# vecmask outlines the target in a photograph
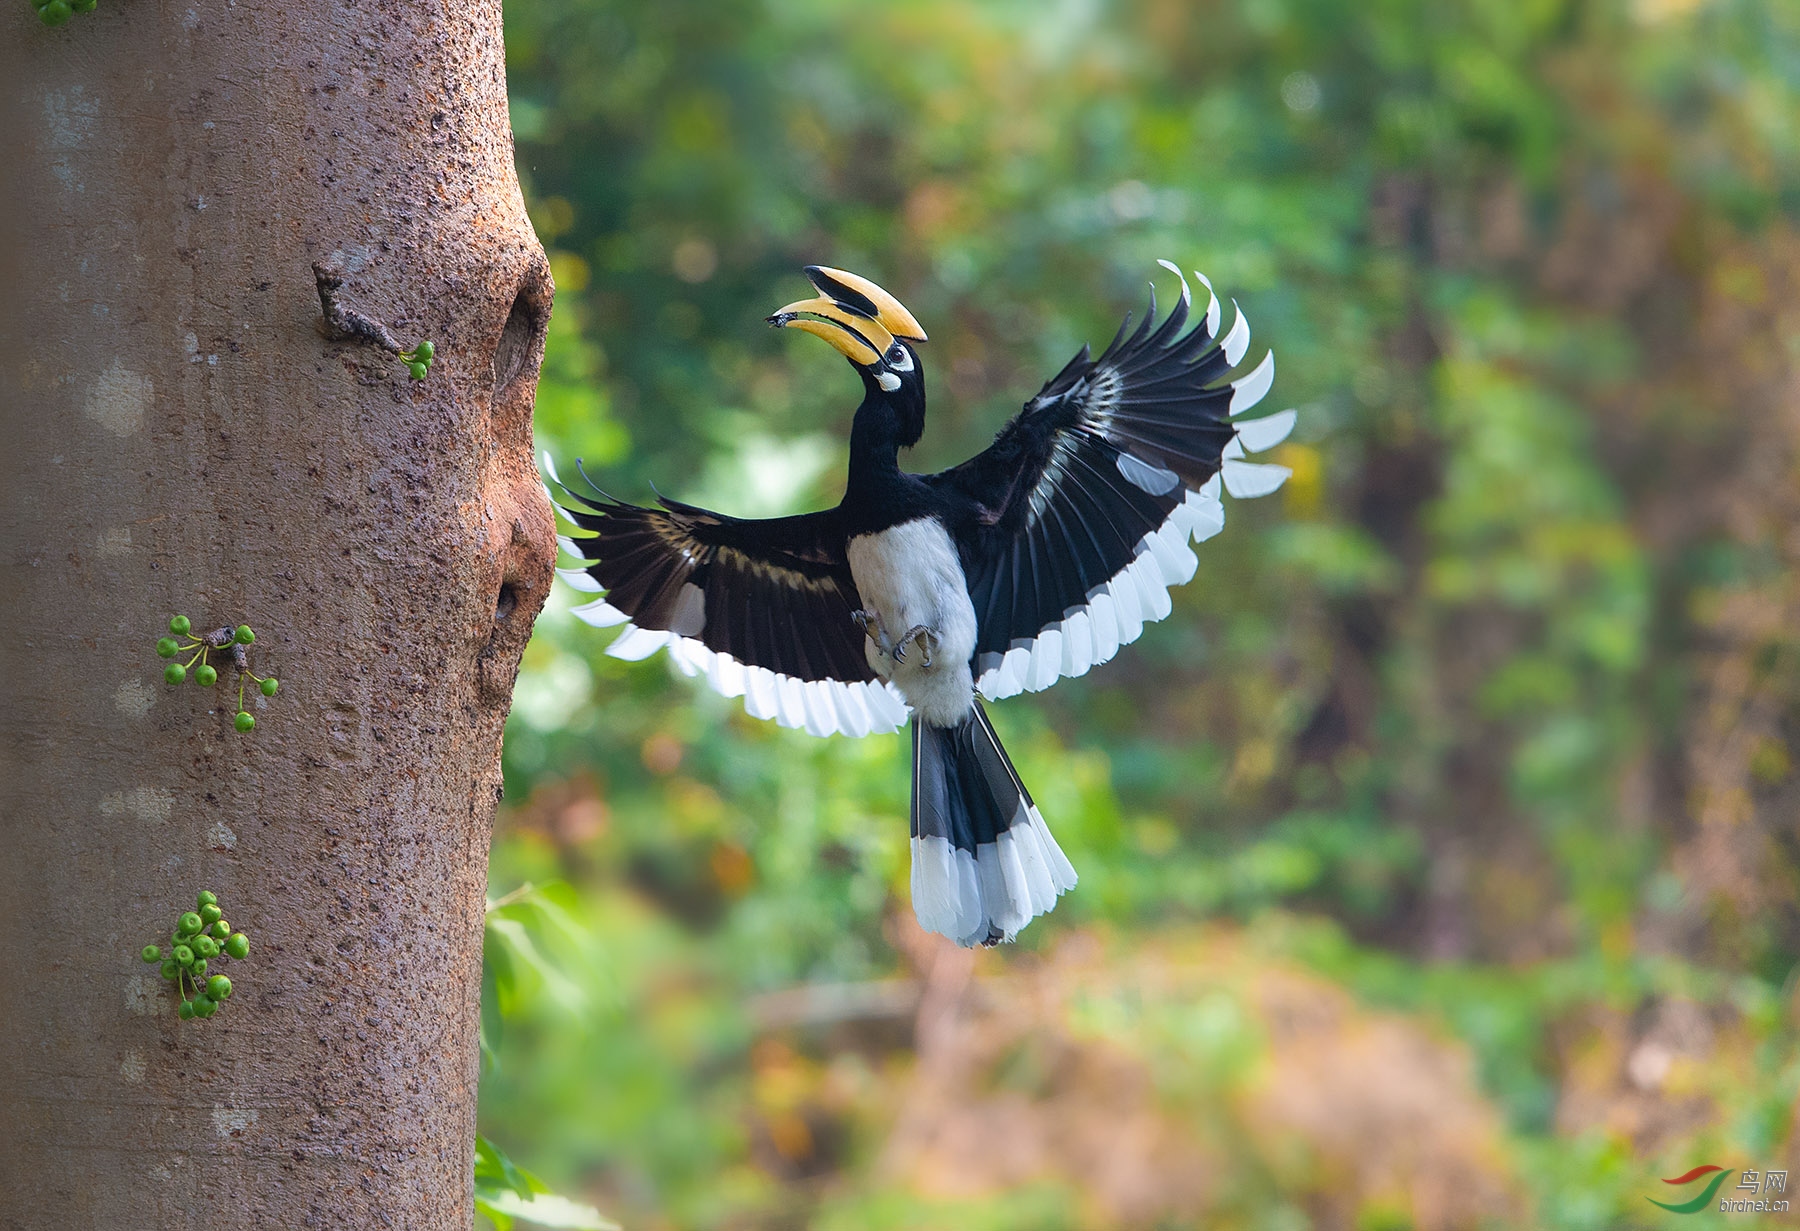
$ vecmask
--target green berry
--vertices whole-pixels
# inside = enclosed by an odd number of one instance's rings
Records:
[[[191,935],[199,932],[203,925],[203,921],[198,913],[191,910],[180,915],[179,928],[184,934]]]
[[[173,657],[179,651],[179,645],[173,638],[165,637],[158,640],[156,644],[156,652],[158,656],[165,659]]]
[[[412,379],[418,381],[425,379],[428,369],[428,364],[415,360],[406,364]]]
[[[180,944],[173,948],[172,955],[175,961],[182,966],[189,966],[195,959],[195,954],[191,947],[185,944]]]
[[[74,12],[84,12],[91,11],[97,6],[97,0],[70,0],[72,8]]]
[[[256,725],[254,716],[246,711],[239,711],[234,718],[234,727],[239,733],[249,732]]]
[[[147,963],[155,963],[162,960],[161,950],[158,945],[151,944],[143,947],[140,953],[141,959]]]
[[[173,980],[178,977],[181,967],[173,958],[162,961],[160,968],[161,976],[166,980]]]
[[[279,681],[275,678],[271,677],[262,680],[259,685],[261,693],[266,697],[271,697],[275,695],[279,688]]]
[[[229,937],[224,946],[224,951],[232,958],[240,960],[246,958],[249,951],[249,942],[246,934],[242,932],[236,932]]]
[[[217,906],[216,902],[199,904],[199,915],[204,925],[210,925],[223,917],[223,911]]]
[[[232,982],[226,975],[212,975],[206,982],[206,990],[209,997],[215,1001],[223,1001],[231,995],[232,989]]]
[[[210,958],[218,956],[220,949],[219,943],[209,935],[202,934],[195,939],[192,946],[199,957]]]
[[[196,997],[192,1003],[194,1015],[203,1019],[210,1018],[217,1010],[218,1004],[205,994]]]
[[[179,1007],[178,1012],[179,1017],[184,1020],[192,1019],[195,1015],[195,1010],[192,1002],[184,1000]]]
[[[203,890],[196,895],[196,909],[203,908],[207,906],[217,905],[218,901],[217,895],[213,891]]]
[[[210,936],[221,943],[228,939],[231,932],[230,924],[222,918],[216,919],[207,931]]]
[[[195,671],[195,682],[202,687],[210,687],[215,684],[218,676],[217,670],[209,664],[203,664]]]
[[[419,343],[414,352],[416,359],[429,364],[433,360],[435,353],[435,346],[429,339]]]
[[[248,645],[255,642],[255,633],[248,624],[238,626],[233,637],[238,644]]]
[[[69,19],[73,11],[69,0],[52,0],[39,10],[40,20],[47,26],[59,26]]]
[[[187,616],[177,615],[170,620],[170,631],[178,635],[184,635],[190,632],[191,623]]]
[[[171,663],[165,668],[164,677],[166,683],[173,684],[180,684],[185,680],[187,672],[185,667],[178,663]]]
[[[191,964],[187,968],[190,975],[197,981],[206,974],[208,962],[205,958],[196,956]]]

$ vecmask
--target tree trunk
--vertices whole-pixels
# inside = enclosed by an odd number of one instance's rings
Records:
[[[0,1050],[0,1223],[22,1228],[469,1226],[483,899],[503,723],[521,651],[549,587],[554,526],[532,462],[530,414],[552,289],[513,171],[498,4],[280,6],[111,0],[51,31],[17,0],[0,17],[9,223],[0,361],[8,423],[0,465],[0,565],[8,630],[0,736],[7,1042]],[[178,1021],[175,993],[136,952],[160,940],[206,887],[255,946],[233,969],[236,992],[212,1020]],[[252,624],[251,667],[283,682],[273,699],[247,698],[255,730],[233,730],[237,676],[227,665],[214,689],[165,685],[153,645],[177,612],[200,628]],[[313,263],[343,272],[343,301],[437,355],[422,382],[380,346],[326,337]]]

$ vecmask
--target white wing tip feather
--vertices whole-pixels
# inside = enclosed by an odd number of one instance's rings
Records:
[[[1220,300],[1209,278],[1196,269],[1193,276],[1207,289],[1210,300],[1206,316],[1206,324],[1209,337],[1217,337],[1222,313]]]
[[[1249,499],[1267,495],[1280,488],[1292,472],[1288,467],[1270,464],[1261,464],[1227,460],[1223,463],[1221,471],[1226,491],[1236,499]]]
[[[1158,258],[1157,264],[1175,274],[1180,281],[1182,289],[1181,296],[1181,301],[1184,307],[1191,305],[1192,296],[1189,284],[1185,276],[1177,265],[1168,260]]]
[[[555,574],[572,588],[582,593],[600,594],[604,587],[583,569],[558,567]]]
[[[571,608],[571,614],[594,627],[610,627],[628,622],[629,618],[627,614],[611,606],[603,597],[586,604]]]
[[[1167,617],[1172,612],[1171,587],[1191,581],[1200,563],[1188,542],[1202,542],[1221,532],[1226,517],[1220,491],[1229,490],[1234,497],[1265,494],[1279,486],[1287,473],[1285,468],[1228,461],[1223,472],[1187,494],[1162,525],[1142,538],[1132,561],[1090,594],[1086,603],[1031,639],[1017,641],[996,661],[977,671],[976,690],[988,701],[999,701],[1026,691],[1040,691],[1061,678],[1076,678],[1105,663],[1141,635],[1145,626]]]
[[[1245,421],[1237,424],[1237,433],[1232,443],[1240,446],[1240,452],[1247,451],[1252,453],[1263,452],[1283,442],[1291,433],[1297,421],[1298,410],[1291,408],[1262,418]]]
[[[1235,367],[1241,360],[1248,349],[1250,341],[1250,329],[1245,315],[1235,299],[1231,302],[1234,310],[1234,324],[1220,344],[1229,365]]]
[[[874,733],[889,733],[902,727],[911,715],[905,701],[886,684],[870,681],[805,680],[778,674],[766,668],[741,663],[731,655],[714,651],[696,639],[628,624],[607,650],[608,655],[628,661],[640,661],[666,645],[675,666],[686,677],[703,677],[712,689],[727,698],[742,697],[745,710],[750,716],[818,736],[843,734],[858,738]],[[628,617],[600,600],[574,612],[590,623],[625,623]]]
[[[1273,351],[1269,351],[1251,373],[1230,383],[1233,390],[1229,413],[1236,416],[1256,405],[1273,385],[1275,363]],[[1241,356],[1241,351],[1237,358],[1228,357],[1234,365]]]

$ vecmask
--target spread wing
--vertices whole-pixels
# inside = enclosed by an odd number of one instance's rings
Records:
[[[960,512],[955,532],[977,621],[976,686],[989,700],[1047,687],[1058,678],[1078,676],[1110,658],[1172,609],[1167,588],[1190,580],[1199,564],[1187,541],[1203,541],[1223,528],[1221,489],[1239,498],[1268,494],[1286,480],[1287,468],[1243,462],[1244,454],[1273,447],[1293,428],[1295,411],[1233,423],[1265,395],[1274,377],[1272,352],[1244,376],[1228,379],[1249,348],[1249,327],[1241,312],[1221,340],[1219,300],[1213,295],[1205,318],[1184,333],[1192,304],[1185,278],[1179,303],[1159,325],[1152,289],[1149,312],[1129,337],[1130,316],[1099,359],[1085,347],[1002,430],[991,447],[958,467],[927,477]]]
[[[776,519],[742,520],[666,499],[659,510],[581,495],[561,484],[546,456],[546,469],[565,494],[559,508],[585,534],[563,537],[563,549],[583,563],[557,572],[576,589],[601,595],[573,612],[594,626],[626,625],[606,652],[622,659],[639,660],[666,646],[683,673],[702,676],[725,697],[743,696],[748,713],[820,735],[896,730],[907,718],[905,703],[871,672],[864,653],[864,636],[851,614],[861,605],[847,560],[837,510]]]

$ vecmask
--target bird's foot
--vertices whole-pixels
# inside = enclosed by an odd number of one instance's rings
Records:
[[[915,625],[904,634],[896,643],[892,652],[894,659],[898,662],[904,662],[906,658],[906,646],[917,644],[921,652],[921,667],[928,668],[932,667],[933,657],[939,643],[939,636],[936,630],[926,625]]]
[[[850,618],[857,622],[857,626],[870,641],[875,643],[875,649],[882,651],[882,657],[892,657],[895,650],[895,642],[887,640],[887,631],[882,624],[882,615],[878,612],[866,612],[866,610],[856,610],[850,613]]]

